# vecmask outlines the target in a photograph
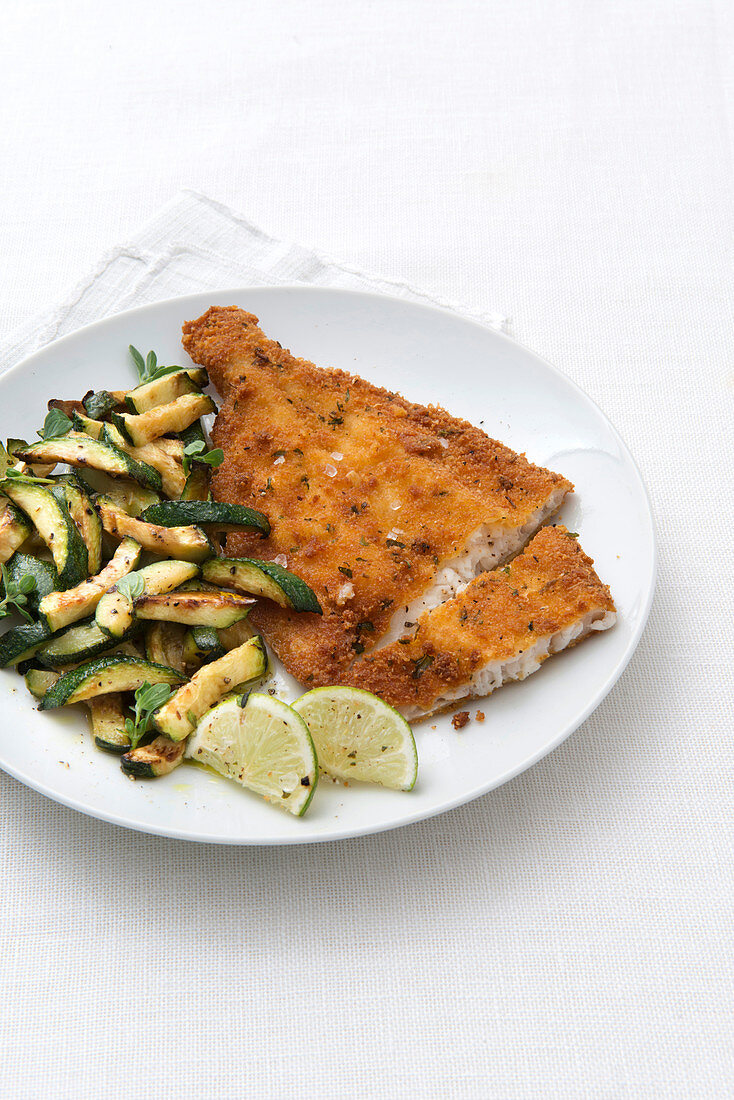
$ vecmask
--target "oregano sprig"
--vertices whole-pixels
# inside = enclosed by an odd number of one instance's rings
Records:
[[[154,381],[168,374],[180,370],[180,366],[158,366],[156,353],[151,350],[144,359],[140,351],[132,345],[129,345],[129,352],[137,372],[140,385]]]
[[[134,718],[126,718],[125,723],[125,729],[130,739],[132,749],[136,748],[142,738],[149,729],[153,714],[160,707],[167,702],[173,692],[172,688],[164,682],[152,685],[146,681],[135,693],[135,709]]]
[[[49,411],[45,419],[42,429],[37,430],[37,434],[45,441],[62,437],[68,433],[73,427],[72,420],[64,413],[60,409],[52,408]]]
[[[34,621],[32,617],[25,607],[29,595],[37,590],[36,579],[30,575],[23,576],[17,583],[10,578],[6,566],[2,563],[0,570],[3,585],[4,595],[0,603],[0,618],[5,618],[14,610],[30,623]]]

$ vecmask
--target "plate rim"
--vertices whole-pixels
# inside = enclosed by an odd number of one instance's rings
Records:
[[[372,836],[428,820],[474,801],[533,767],[572,735],[603,701],[623,674],[639,644],[646,627],[656,592],[658,565],[657,531],[650,493],[634,457],[615,425],[592,397],[569,375],[518,340],[473,316],[468,316],[442,305],[416,301],[394,295],[356,289],[293,283],[274,286],[251,286],[210,290],[177,296],[119,311],[81,326],[38,349],[0,373],[0,387],[6,377],[31,368],[35,360],[87,332],[102,329],[126,317],[134,317],[176,304],[183,305],[209,297],[226,295],[241,296],[258,292],[277,293],[337,294],[376,301],[388,301],[430,313],[439,313],[489,333],[513,347],[518,348],[573,389],[607,425],[626,460],[631,466],[645,502],[650,544],[649,584],[635,627],[624,650],[595,694],[555,737],[522,761],[494,778],[431,809],[422,809],[370,826],[338,829],[325,835],[232,838],[152,825],[116,813],[90,807],[74,797],[61,793],[6,761],[0,750],[0,768],[19,782],[53,801],[91,818],[142,834],[204,844],[225,845],[229,847],[275,847],[310,844],[321,844]]]

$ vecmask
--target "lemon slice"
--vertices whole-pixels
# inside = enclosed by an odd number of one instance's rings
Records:
[[[411,790],[415,784],[418,764],[415,741],[409,724],[397,711],[378,697],[361,689],[339,686],[313,689],[291,705],[305,720],[315,744],[321,769],[333,777],[377,783],[397,790]]]
[[[305,721],[284,702],[264,694],[251,693],[248,697],[231,697],[211,708],[202,718],[188,741],[186,753],[187,758],[206,765],[296,816],[301,816],[309,805],[318,780],[318,762],[313,742]]]

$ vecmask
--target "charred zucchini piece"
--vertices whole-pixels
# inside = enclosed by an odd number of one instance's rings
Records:
[[[173,669],[154,664],[141,657],[136,657],[124,654],[117,654],[99,657],[64,673],[41,700],[40,710],[53,709],[115,692],[135,691],[144,684],[166,683],[173,685],[181,683],[183,677]]]
[[[112,637],[120,638],[124,636],[133,624],[135,596],[120,586],[114,585],[102,596],[97,605],[95,616],[97,624],[102,631]],[[154,595],[170,592],[180,584],[199,574],[199,566],[189,562],[179,560],[154,562],[138,571],[134,576],[141,587],[140,595]]]
[[[245,617],[254,601],[232,593],[220,591],[215,593],[205,591],[197,592],[172,592],[167,595],[150,595],[146,594],[135,600],[134,608],[135,616],[141,619],[176,622],[188,625],[198,625],[225,628]]]
[[[72,518],[87,548],[88,560],[88,571],[90,575],[97,574],[101,568],[102,552],[102,527],[100,518],[92,502],[89,490],[82,479],[72,473],[59,476],[55,483],[64,495]],[[55,487],[51,491],[58,495]]]
[[[129,536],[139,542],[143,548],[160,556],[182,559],[193,562],[200,562],[212,556],[214,549],[206,534],[196,526],[163,527],[129,516],[104,496],[97,496],[96,501],[104,529],[117,537]]]
[[[171,740],[166,736],[160,735],[148,745],[139,747],[126,753],[121,760],[121,766],[124,773],[135,778],[154,778],[168,774],[182,763],[185,751],[185,741],[176,742]]]
[[[27,448],[28,444],[25,440],[10,438],[7,442],[7,450],[4,448],[0,449],[2,456],[2,477],[6,476],[7,469],[12,467],[20,473],[30,473],[35,477],[43,478],[48,476],[53,470],[56,464],[55,462],[44,464],[39,462],[29,466],[23,461],[16,457],[15,451]]]
[[[174,527],[189,524],[194,524],[218,531],[255,530],[264,536],[270,533],[270,525],[266,515],[248,507],[212,501],[178,500],[167,500],[151,506],[143,512],[141,518],[148,522],[167,527]]]
[[[5,668],[34,656],[39,649],[52,637],[53,633],[44,620],[31,624],[26,624],[13,628],[0,636],[0,667]]]
[[[262,638],[257,636],[213,662],[204,666],[155,713],[154,721],[159,730],[174,741],[184,740],[192,732],[201,716],[218,700],[241,684],[263,677],[267,670],[267,656]]]
[[[314,592],[303,580],[275,562],[241,558],[214,558],[204,564],[201,575],[208,581],[242,592],[264,597],[295,611],[322,614],[322,608]]]
[[[208,374],[204,368],[183,368],[150,382],[140,385],[126,394],[125,403],[129,412],[135,414],[141,414],[159,406],[169,404],[183,395],[198,392],[208,384]]]
[[[137,517],[146,508],[159,501],[160,497],[157,493],[131,482],[121,482],[104,493],[105,498],[129,515]]]
[[[40,700],[59,678],[60,673],[51,670],[34,668],[27,671],[24,678],[27,687],[31,695]]]
[[[189,393],[181,396],[170,402],[138,415],[130,413],[111,413],[111,420],[131,444],[138,447],[153,441],[162,435],[179,432],[204,415],[217,412],[216,406],[211,398],[199,393]]]
[[[147,658],[155,663],[166,665],[184,674],[187,670],[183,655],[184,640],[186,635],[185,627],[176,623],[151,621],[146,627],[145,638],[145,647]]]
[[[185,476],[181,463],[164,448],[159,446],[158,442],[146,444],[141,447],[136,447],[127,442],[120,431],[112,424],[105,424],[100,438],[104,441],[116,446],[136,461],[147,464],[157,471],[161,479],[161,488],[166,495],[176,497],[180,494],[185,483]]]
[[[124,398],[120,391],[116,393],[105,390],[89,391],[82,399],[82,403],[88,417],[97,420],[104,420],[115,409],[121,404],[120,397]]]
[[[117,548],[111,560],[97,576],[85,580],[74,588],[63,591],[56,591],[46,594],[40,602],[39,611],[46,619],[53,630],[58,630],[93,613],[104,593],[135,568],[140,558],[141,548],[139,544],[130,538],[125,538]]]
[[[27,515],[50,550],[58,572],[60,587],[65,588],[77,584],[88,575],[88,550],[71,516],[65,499],[59,500],[49,487],[29,479],[20,477],[0,481],[0,489]]]
[[[178,463],[182,465],[183,459],[183,452],[184,446],[180,439],[163,436],[155,441],[153,445],[161,449]]]
[[[18,452],[17,456],[27,463],[44,462],[61,462],[76,467],[91,467],[115,477],[131,478],[148,488],[161,490],[161,475],[153,467],[138,461],[113,444],[72,430],[62,437],[30,445]]]
[[[225,651],[229,651],[242,645],[251,638],[256,636],[256,632],[251,625],[247,617],[227,628],[217,630],[218,637]]]
[[[75,413],[71,416],[73,431],[85,434],[96,440],[100,440],[106,424],[101,421],[95,420],[83,414]]]
[[[93,618],[81,623],[76,623],[61,633],[54,636],[37,651],[36,658],[40,663],[52,668],[61,668],[82,662],[109,652],[119,647],[121,639],[112,637],[100,630]]]
[[[47,595],[55,591],[58,584],[58,574],[52,563],[24,553],[16,552],[7,564],[6,569],[9,579],[18,584],[24,576],[31,576],[35,581],[35,589],[27,595],[27,608],[34,613],[38,612],[40,601]]]
[[[179,499],[182,501],[208,501],[210,497],[210,486],[211,468],[202,463],[193,467],[187,478],[182,492]]]
[[[206,626],[193,626],[186,634],[183,641],[183,657],[187,666],[196,668],[224,656],[227,651],[220,639],[217,629]]]
[[[33,530],[32,524],[23,513],[6,499],[0,498],[0,563],[8,562],[16,552],[30,536]]]
[[[117,692],[89,699],[87,705],[89,709],[93,740],[97,748],[119,756],[130,748],[130,739],[125,727],[125,709],[122,695]]]

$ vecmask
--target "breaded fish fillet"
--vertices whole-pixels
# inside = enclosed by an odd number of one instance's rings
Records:
[[[352,667],[348,682],[376,693],[413,720],[468,696],[486,696],[507,681],[523,679],[537,670],[547,657],[578,642],[592,632],[609,629],[617,619],[609,589],[601,583],[593,568],[593,563],[565,527],[544,527],[521,554],[503,568],[486,573],[471,582],[459,595],[420,617],[415,635],[358,660]]]
[[[323,616],[297,615],[273,606],[258,606],[252,618],[288,668],[301,681],[310,685],[342,681],[356,655],[404,634],[423,611],[440,603],[483,569],[491,568],[518,550],[573,487],[562,476],[541,468],[440,408],[421,406],[342,371],[322,369],[296,357],[263,334],[254,316],[233,307],[213,309],[184,326],[183,346],[195,362],[205,365],[224,400],[213,430],[214,443],[225,451],[225,460],[212,479],[214,498],[257,507],[270,517],[273,532],[265,541],[246,534],[228,536],[227,553],[276,559],[303,577],[314,589],[324,609]]]

